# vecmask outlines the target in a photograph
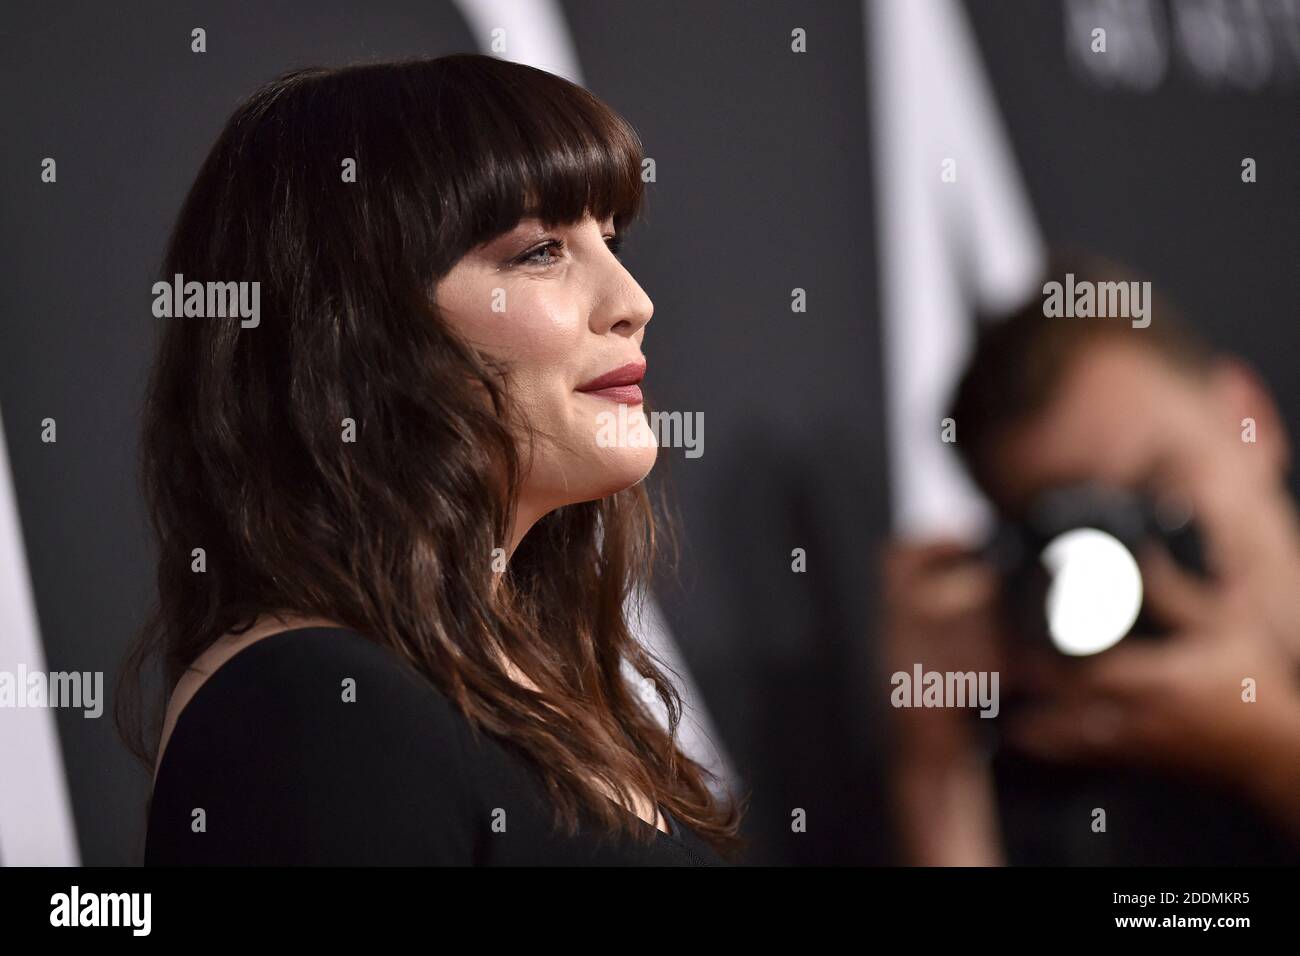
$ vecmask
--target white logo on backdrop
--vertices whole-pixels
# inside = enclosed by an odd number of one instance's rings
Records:
[[[883,359],[895,531],[907,536],[934,533],[978,533],[988,524],[988,509],[939,437],[944,404],[970,347],[974,330],[970,317],[976,305],[995,311],[1012,307],[1032,292],[1047,255],[962,7],[954,0],[863,0],[872,105],[881,289]],[[950,159],[957,181],[945,182],[940,174]]]

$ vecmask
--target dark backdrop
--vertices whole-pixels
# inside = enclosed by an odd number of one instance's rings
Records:
[[[755,862],[885,862],[889,857],[880,786],[881,721],[885,695],[871,669],[872,555],[888,524],[863,8],[851,0],[791,4],[767,0],[650,4],[570,0],[563,4],[588,86],[631,119],[658,165],[658,178],[628,251],[629,266],[657,304],[646,342],[655,407],[705,414],[705,456],[664,453],[658,479],[672,482],[685,527],[680,583],[660,590],[669,621],[736,767],[754,794],[748,825]],[[0,54],[7,148],[0,152],[0,240],[6,280],[0,287],[0,398],[49,669],[106,671],[110,681],[149,601],[153,564],[134,481],[138,406],[153,333],[150,287],[170,223],[204,154],[239,98],[289,67],[475,49],[469,29],[449,2],[281,2],[265,3],[9,4]],[[1287,418],[1300,421],[1300,389],[1295,382],[1297,140],[1295,86],[1246,93],[1199,86],[1175,69],[1166,85],[1143,95],[1089,86],[1064,66],[1062,5],[1030,2],[967,5],[1026,182],[1046,237],[1105,250],[1155,274],[1219,342],[1237,347],[1277,385]],[[110,721],[58,717],[84,863],[138,862],[148,775],[127,758]],[[1245,188],[1233,172],[1245,154],[1258,158],[1261,182]],[[43,156],[58,158],[58,187],[38,181]],[[790,29],[808,30],[809,54],[790,55]],[[208,53],[190,53],[189,29],[207,28]],[[58,419],[58,445],[39,442],[42,418]],[[791,288],[808,289],[808,312],[790,312]],[[790,573],[791,549],[807,549],[808,573]],[[790,834],[790,812],[808,811],[809,833]]]

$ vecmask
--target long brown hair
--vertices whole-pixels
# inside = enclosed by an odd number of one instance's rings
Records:
[[[315,615],[336,620],[400,654],[453,700],[471,722],[526,757],[556,802],[556,825],[573,830],[584,815],[614,832],[654,835],[629,813],[635,793],[649,797],[723,852],[736,848],[740,807],[710,790],[708,771],[682,753],[674,742],[682,705],[674,686],[630,632],[624,606],[646,586],[655,546],[655,517],[643,486],[551,512],[529,531],[502,574],[492,573],[492,555],[510,540],[517,496],[529,462],[507,423],[519,420],[503,370],[455,337],[433,303],[436,284],[463,254],[532,215],[554,224],[612,216],[621,234],[642,202],[641,143],[626,121],[584,89],[543,71],[485,56],[454,57],[294,71],[263,87],[236,110],[202,166],[179,215],[163,262],[162,279],[260,281],[260,325],[245,329],[237,319],[166,319],[146,399],[142,448],[143,487],[159,547],[157,610],[128,657],[117,719],[135,754],[152,765],[161,713],[145,714],[144,672],[153,663],[167,692],[217,636],[247,628],[264,613]],[[624,662],[653,684],[670,717],[665,730],[626,681]],[[538,687],[530,691],[503,670],[502,655]],[[190,570],[195,547],[205,549],[206,574]],[[340,441],[346,419],[354,422],[356,441]],[[355,161],[355,183],[341,175],[348,159]]]

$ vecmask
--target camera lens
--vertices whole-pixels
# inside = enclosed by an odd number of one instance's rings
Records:
[[[986,548],[986,557],[1003,572],[1006,604],[1014,630],[1030,643],[1047,643],[1058,652],[1070,656],[1096,655],[1114,646],[1131,633],[1156,638],[1166,629],[1143,610],[1143,580],[1136,556],[1146,544],[1159,544],[1184,568],[1205,574],[1200,538],[1190,502],[1169,495],[1155,500],[1151,496],[1105,485],[1081,484],[1050,488],[1035,496],[1019,521],[1004,524]]]

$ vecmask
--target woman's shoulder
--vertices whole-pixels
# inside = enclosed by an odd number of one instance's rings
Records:
[[[245,646],[210,673],[180,712],[158,768],[150,814],[146,862],[400,862],[405,859],[469,860],[473,849],[477,778],[468,724],[449,699],[394,651],[353,630],[339,627],[302,627],[271,634]]]
[[[304,687],[336,677],[346,685],[351,700],[360,699],[355,692],[361,676],[394,688],[416,689],[427,693],[430,701],[448,702],[432,683],[425,680],[395,651],[358,631],[338,625],[312,624],[279,629],[248,643],[226,658],[204,682],[199,690],[211,697],[217,693],[203,688],[219,685],[223,691],[261,682],[277,682],[291,677],[293,686]],[[238,675],[239,681],[229,680],[232,674]]]
[[[447,697],[394,650],[354,630],[341,626],[312,624],[277,630],[209,659],[199,670],[199,679],[182,702],[171,733],[216,721],[250,722],[247,715],[255,715],[261,723],[280,717],[289,728],[307,731],[311,726],[344,723],[363,727],[374,721],[416,718],[426,733],[429,721],[454,729],[469,727]]]

